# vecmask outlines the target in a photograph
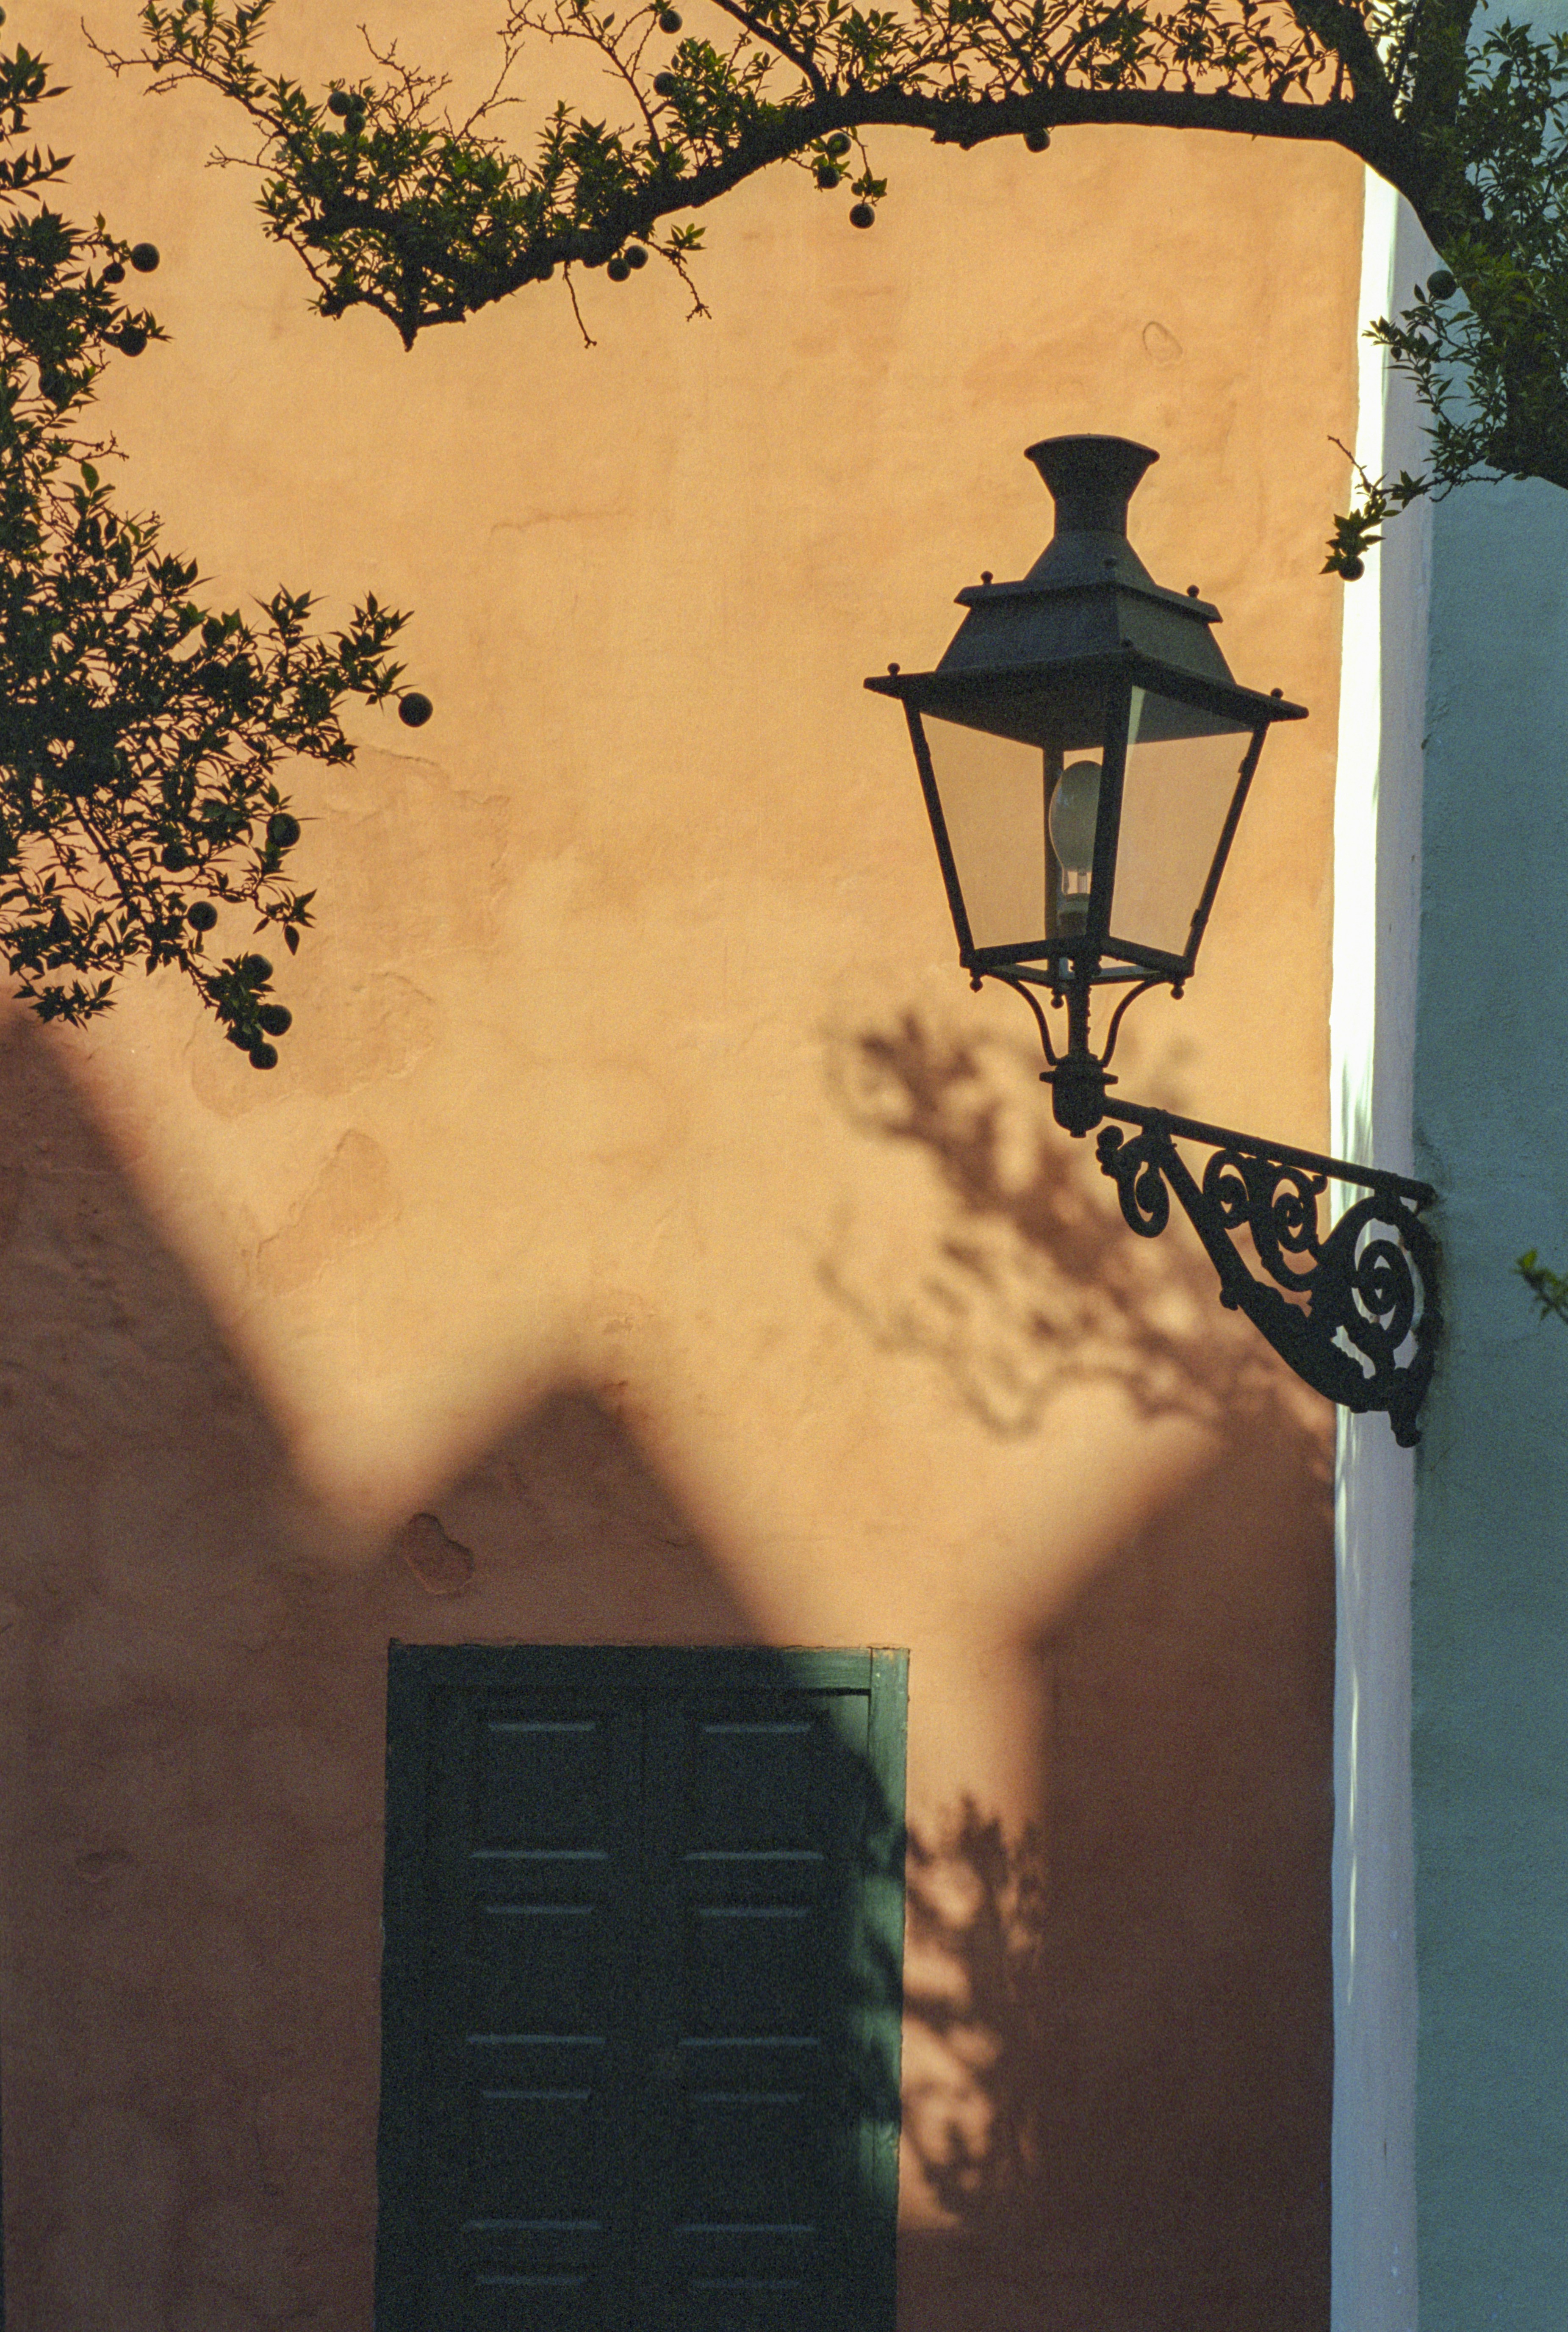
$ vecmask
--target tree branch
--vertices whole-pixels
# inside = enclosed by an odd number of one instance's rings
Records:
[[[698,0],[724,22],[722,45],[688,32],[657,73],[643,65],[653,33],[681,29],[669,0],[634,0],[623,18],[588,0],[513,0],[503,33],[504,76],[525,33],[590,41],[641,118],[628,129],[560,105],[546,119],[531,161],[489,134],[497,92],[459,128],[436,110],[443,81],[401,66],[381,88],[333,86],[324,102],[257,66],[252,49],[273,0],[145,0],[146,50],[135,60],[163,88],[195,78],[237,101],[258,130],[267,231],[301,253],[330,315],[367,304],[391,320],[407,347],[430,325],[458,320],[559,270],[605,265],[622,281],[652,248],[684,275],[703,230],[688,221],[773,163],[809,158],[825,191],[848,178],[850,143],[884,128],[908,129],[965,148],[1015,137],[1038,151],[1058,130],[1099,125],[1191,131],[1342,147],[1404,195],[1445,261],[1401,319],[1375,327],[1430,416],[1429,465],[1420,477],[1363,482],[1362,502],[1337,522],[1329,566],[1350,578],[1386,515],[1474,475],[1533,475],[1568,483],[1568,39],[1504,23],[1476,35],[1479,0]],[[869,226],[887,189],[862,145],[852,222]]]

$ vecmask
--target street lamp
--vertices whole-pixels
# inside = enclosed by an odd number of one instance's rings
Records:
[[[1304,707],[1237,685],[1213,636],[1216,607],[1155,584],[1126,539],[1127,503],[1155,454],[1123,438],[1083,435],[1049,439],[1028,450],[1056,503],[1056,533],[1022,581],[973,585],[957,594],[966,618],[934,671],[905,674],[895,664],[865,685],[903,702],[964,967],[975,986],[997,979],[1025,998],[1040,1029],[1057,1123],[1080,1138],[1109,1118],[1139,1129],[1130,1141],[1115,1124],[1101,1132],[1096,1151],[1133,1229],[1152,1238],[1166,1227],[1173,1190],[1218,1268],[1223,1303],[1244,1311],[1305,1381],[1352,1410],[1386,1410],[1401,1443],[1411,1443],[1439,1335],[1435,1244],[1419,1215],[1436,1195],[1424,1184],[1108,1097],[1110,1059],[1130,1004],[1160,985],[1179,997],[1193,970],[1239,818],[1271,725],[1306,717]],[[1320,1239],[1316,1204],[1331,1178],[1366,1191]],[[1116,998],[1100,1053],[1091,1044],[1091,999],[1107,988]],[[1174,1144],[1203,1143],[1211,1152],[1200,1184]],[[1256,1277],[1234,1241],[1243,1228],[1273,1286]],[[1046,1001],[1065,1015],[1063,1038],[1054,1037]]]

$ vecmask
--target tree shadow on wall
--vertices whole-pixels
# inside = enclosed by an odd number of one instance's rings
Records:
[[[828,1089],[851,1124],[910,1157],[899,1203],[842,1210],[818,1276],[883,1348],[925,1352],[940,1363],[968,1406],[999,1436],[1031,1432],[1053,1396],[1076,1382],[1115,1382],[1146,1417],[1178,1415],[1211,1427],[1267,1412],[1321,1439],[1327,1416],[1242,1317],[1221,1310],[1213,1268],[1180,1216],[1155,1242],[1133,1235],[1123,1219],[1113,1184],[1100,1173],[1090,1145],[1074,1142],[1056,1126],[1038,1078],[1037,1055],[988,1035],[954,1037],[908,1011],[894,1025],[830,1033],[827,1048]]]
[[[1278,1455],[1264,1442],[1235,1451],[1117,1553],[1036,1641],[1044,1715],[1040,1820],[1018,1838],[972,1802],[909,1848],[905,2165],[947,2223],[905,2238],[903,2324],[911,2332],[1311,2332],[1328,2324],[1328,2163],[1332,2071],[1329,1850],[1332,1830],[1333,1582],[1320,1505],[1283,1496]]]
[[[0,1834],[7,2297],[14,2322],[84,2332],[368,2321],[377,2199],[375,2167],[387,1641],[477,1638],[745,1643],[764,1634],[625,1419],[590,1388],[564,1384],[525,1404],[486,1451],[376,1550],[311,1502],[251,1368],[86,1112],[49,1040],[24,1024],[0,1030]]]

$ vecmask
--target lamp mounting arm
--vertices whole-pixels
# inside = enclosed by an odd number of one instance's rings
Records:
[[[1136,1104],[1105,1101],[1103,1113],[1122,1123],[1101,1131],[1096,1146],[1102,1171],[1116,1183],[1123,1219],[1139,1236],[1155,1238],[1167,1227],[1172,1192],[1217,1268],[1223,1305],[1243,1311],[1296,1374],[1326,1397],[1355,1413],[1385,1411],[1401,1447],[1419,1440],[1418,1414],[1431,1375],[1441,1326],[1436,1242],[1420,1215],[1437,1197],[1431,1186],[1382,1170],[1361,1167]],[[1320,1237],[1317,1205],[1331,1178],[1367,1191]],[[1192,1142],[1211,1152],[1199,1181],[1176,1145]],[[1253,1273],[1237,1246],[1234,1234],[1245,1228],[1267,1281]],[[1130,1140],[1120,1124],[1137,1128]]]

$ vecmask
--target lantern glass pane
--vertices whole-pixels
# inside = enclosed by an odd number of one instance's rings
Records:
[[[1192,930],[1253,734],[1251,726],[1205,709],[1135,688],[1133,694],[1111,920],[1112,933],[1122,940],[1176,956],[1187,956]]]
[[[923,724],[973,944],[980,950],[1045,939],[1047,930],[1047,862],[1046,756],[1038,747],[926,715]]]
[[[970,722],[923,712],[924,737],[975,949],[1034,947],[1043,952],[1048,941],[1080,936],[1086,927],[1106,716],[1106,690],[1100,675],[1053,675],[1049,685],[1008,686],[976,694]]]

